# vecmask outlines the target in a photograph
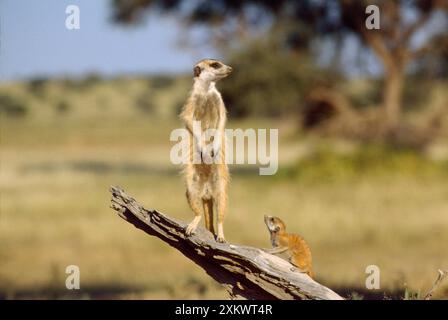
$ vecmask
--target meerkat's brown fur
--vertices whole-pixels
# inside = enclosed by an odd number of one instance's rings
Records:
[[[272,254],[280,254],[285,253],[288,259],[299,271],[308,274],[312,279],[314,276],[312,269],[312,261],[311,250],[303,238],[296,234],[287,233],[285,224],[279,217],[265,216],[264,219],[271,237],[271,242],[274,249],[267,249],[266,251]]]
[[[188,202],[195,216],[186,229],[186,235],[192,235],[204,214],[206,228],[215,234],[214,223],[214,211],[216,211],[217,219],[217,231],[216,238],[220,243],[225,241],[223,226],[227,203],[227,187],[229,179],[228,167],[225,161],[225,139],[226,109],[220,93],[215,86],[216,82],[230,74],[232,68],[217,60],[205,59],[197,63],[194,68],[194,84],[190,95],[180,115],[189,133],[190,141],[190,155],[183,171],[187,190],[186,194]],[[218,133],[207,141],[207,129],[214,129]],[[197,130],[194,130],[194,121],[199,121],[201,135],[197,135]]]

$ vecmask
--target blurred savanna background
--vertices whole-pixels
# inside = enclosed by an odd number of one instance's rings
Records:
[[[179,167],[170,163],[170,131],[182,126],[177,116],[192,85],[192,66],[205,56],[224,60],[235,71],[218,85],[229,112],[228,128],[279,129],[279,170],[274,176],[260,176],[255,165],[230,165],[232,177],[225,230],[228,242],[269,248],[269,237],[263,222],[264,213],[283,217],[290,231],[303,235],[312,249],[317,280],[348,298],[381,299],[420,298],[432,285],[439,269],[448,269],[448,2],[435,0],[359,1],[280,0],[274,1],[199,0],[29,1],[1,0],[0,5],[0,298],[72,299],[227,299],[225,291],[199,268],[172,248],[125,223],[110,209],[109,185],[119,185],[143,204],[188,223],[193,216],[187,204]],[[66,290],[66,266],[78,265],[81,273],[81,290]],[[381,289],[366,290],[366,266],[377,265],[381,272]],[[380,30],[366,29],[366,7],[372,3],[380,8]],[[80,13],[80,29],[66,29],[67,5],[77,5]],[[435,298],[448,299],[448,281],[437,290]]]

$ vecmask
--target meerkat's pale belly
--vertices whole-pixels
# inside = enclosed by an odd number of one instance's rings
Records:
[[[204,200],[208,200],[214,197],[216,188],[218,181],[218,168],[215,166],[199,164],[194,166],[195,168],[193,175],[193,180],[198,189],[199,196]]]

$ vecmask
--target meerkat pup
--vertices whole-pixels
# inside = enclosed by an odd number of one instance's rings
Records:
[[[273,248],[271,249],[266,249],[265,251],[272,254],[279,255],[284,253],[289,261],[301,272],[308,274],[312,279],[314,276],[312,269],[312,261],[311,250],[303,238],[296,234],[291,234],[286,232],[286,225],[279,217],[264,216],[264,220],[270,234],[270,237]]]
[[[194,213],[194,218],[185,230],[187,235],[193,234],[201,219],[204,214],[206,228],[214,234],[218,242],[225,242],[223,226],[227,201],[227,186],[229,178],[228,168],[225,159],[225,137],[226,109],[221,95],[215,86],[216,82],[231,74],[232,68],[217,60],[205,59],[197,63],[194,68],[194,82],[192,91],[180,115],[189,133],[190,141],[190,155],[183,171],[187,189],[186,194],[189,205]],[[215,210],[217,214],[217,234],[215,234],[213,214]]]

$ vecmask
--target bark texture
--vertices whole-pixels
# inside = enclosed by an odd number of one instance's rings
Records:
[[[150,235],[157,237],[179,251],[186,257],[193,261],[215,280],[224,286],[229,293],[231,298],[238,299],[293,299],[342,300],[343,298],[328,288],[318,283],[305,274],[295,271],[291,271],[292,265],[283,259],[267,253],[260,249],[248,246],[217,243],[209,231],[199,226],[194,235],[187,237],[184,232],[186,224],[171,218],[155,210],[146,209],[119,187],[111,187],[112,199],[111,207],[118,212],[119,216],[139,229]]]

